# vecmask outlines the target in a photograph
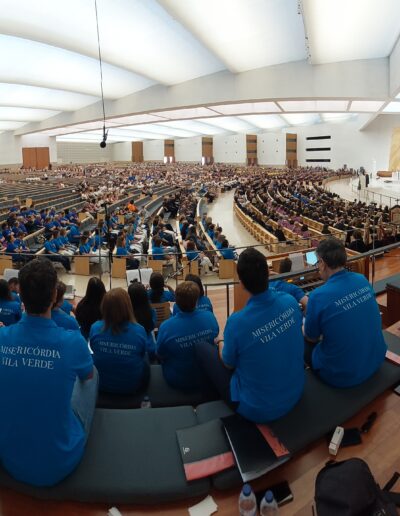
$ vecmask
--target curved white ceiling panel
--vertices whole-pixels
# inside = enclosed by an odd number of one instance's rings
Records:
[[[278,115],[244,115],[239,118],[249,123],[258,128],[263,129],[267,129],[280,128],[289,125]]]
[[[284,111],[291,112],[297,112],[324,111],[346,111],[348,106],[348,100],[308,100],[304,101],[279,101],[279,105]]]
[[[22,121],[26,122],[31,121],[40,121],[55,115],[59,112],[55,111],[42,109],[25,108],[17,107],[0,107],[0,120],[13,121]]]
[[[98,101],[98,97],[86,95],[60,90],[44,88],[19,84],[0,83],[0,106],[7,106],[30,107],[35,108],[50,109],[58,111],[71,111],[79,109]]]
[[[251,132],[256,130],[256,126],[250,123],[245,120],[239,119],[241,118],[230,116],[232,117],[203,118],[203,121],[207,123],[211,124],[229,131],[242,133],[240,132]]]
[[[129,70],[165,84],[174,84],[212,73],[224,69],[224,65],[185,28],[170,15],[154,0],[97,0],[102,59],[109,63]],[[58,0],[40,0],[39,4],[30,0],[0,0],[0,32],[38,41],[70,50],[77,53],[96,58],[98,54],[94,0],[69,0],[65,3]]]
[[[400,33],[400,0],[303,0],[304,11],[311,52],[311,63],[316,64],[385,57],[390,54]]]
[[[25,125],[26,121],[18,122],[20,121],[10,121],[6,120],[4,121],[0,121],[0,130],[14,130]]]
[[[66,90],[96,96],[100,96],[100,77],[98,60],[81,55],[64,49],[25,39],[0,34],[0,82],[25,84]],[[115,99],[146,88],[154,83],[148,79],[131,72],[126,71],[111,65],[103,63],[104,94],[106,98]]]
[[[302,16],[298,12],[298,0],[158,0],[162,5],[194,34],[216,55],[221,59],[232,72],[240,72],[251,69],[293,61],[302,60],[307,57]]]
[[[140,131],[143,131],[147,133],[167,134],[168,136],[181,137],[190,137],[199,135],[200,133],[192,131],[179,129],[175,128],[166,128],[159,124],[137,124],[139,125],[125,126],[116,128],[115,131],[122,131],[122,133],[128,133]]]
[[[221,128],[211,124],[205,123],[200,120],[180,120],[174,121],[164,122],[157,124],[160,126],[164,126],[167,128],[175,128],[187,130],[196,132],[203,135],[211,135],[222,134],[226,132],[225,130]]]

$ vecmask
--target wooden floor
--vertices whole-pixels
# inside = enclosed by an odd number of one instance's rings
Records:
[[[340,450],[337,458],[341,460],[355,456],[364,458],[370,466],[377,481],[383,485],[391,476],[394,471],[400,471],[400,397],[388,390],[355,417],[346,423],[346,427],[360,426],[372,411],[378,412],[378,418],[370,433],[365,436],[361,445]],[[263,489],[278,481],[287,480],[290,484],[294,497],[294,501],[280,509],[280,516],[311,516],[312,512],[311,508],[314,492],[314,484],[317,473],[330,458],[325,440],[321,439],[302,453],[295,456],[291,461],[252,484],[254,489]],[[105,504],[87,504],[81,503],[40,501],[2,488],[0,492],[0,516],[105,516],[109,507]],[[117,505],[123,516],[153,515],[178,516],[188,515],[187,508],[201,500],[195,499],[179,503],[159,506],[133,506]],[[218,516],[232,516],[237,514],[238,491],[234,490],[226,492],[212,491],[212,495],[218,506]],[[396,250],[377,260],[375,280],[400,272],[400,251]],[[212,288],[208,293],[212,300],[221,329],[223,329],[226,318],[226,288]],[[389,329],[400,336],[400,321]],[[233,302],[231,289],[230,294],[231,308]],[[400,492],[400,485],[396,486]]]

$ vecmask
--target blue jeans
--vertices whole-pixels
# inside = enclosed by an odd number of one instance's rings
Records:
[[[71,403],[72,408],[75,414],[81,422],[85,432],[87,440],[89,434],[93,418],[97,400],[99,378],[97,369],[94,366],[93,371],[93,377],[88,380],[84,380],[76,379],[72,394]]]

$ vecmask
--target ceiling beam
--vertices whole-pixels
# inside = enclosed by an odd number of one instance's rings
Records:
[[[210,106],[224,103],[266,101],[270,100],[329,99],[389,100],[389,58],[346,62],[312,66],[305,61],[290,63],[234,74],[227,71],[217,73],[168,87],[156,85],[114,101],[109,100],[106,104],[106,113],[109,118],[185,107]],[[102,119],[101,103],[98,102],[74,112],[65,112],[39,123],[28,125],[16,131],[16,135]]]

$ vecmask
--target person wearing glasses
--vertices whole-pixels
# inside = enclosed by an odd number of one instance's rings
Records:
[[[350,387],[361,383],[374,374],[384,360],[387,347],[382,333],[380,312],[371,286],[364,275],[348,271],[345,267],[347,258],[344,244],[336,238],[330,237],[320,242],[317,251],[319,273],[325,284],[310,293],[307,307],[307,311],[303,328],[306,341],[305,359],[325,382],[336,387]]]

